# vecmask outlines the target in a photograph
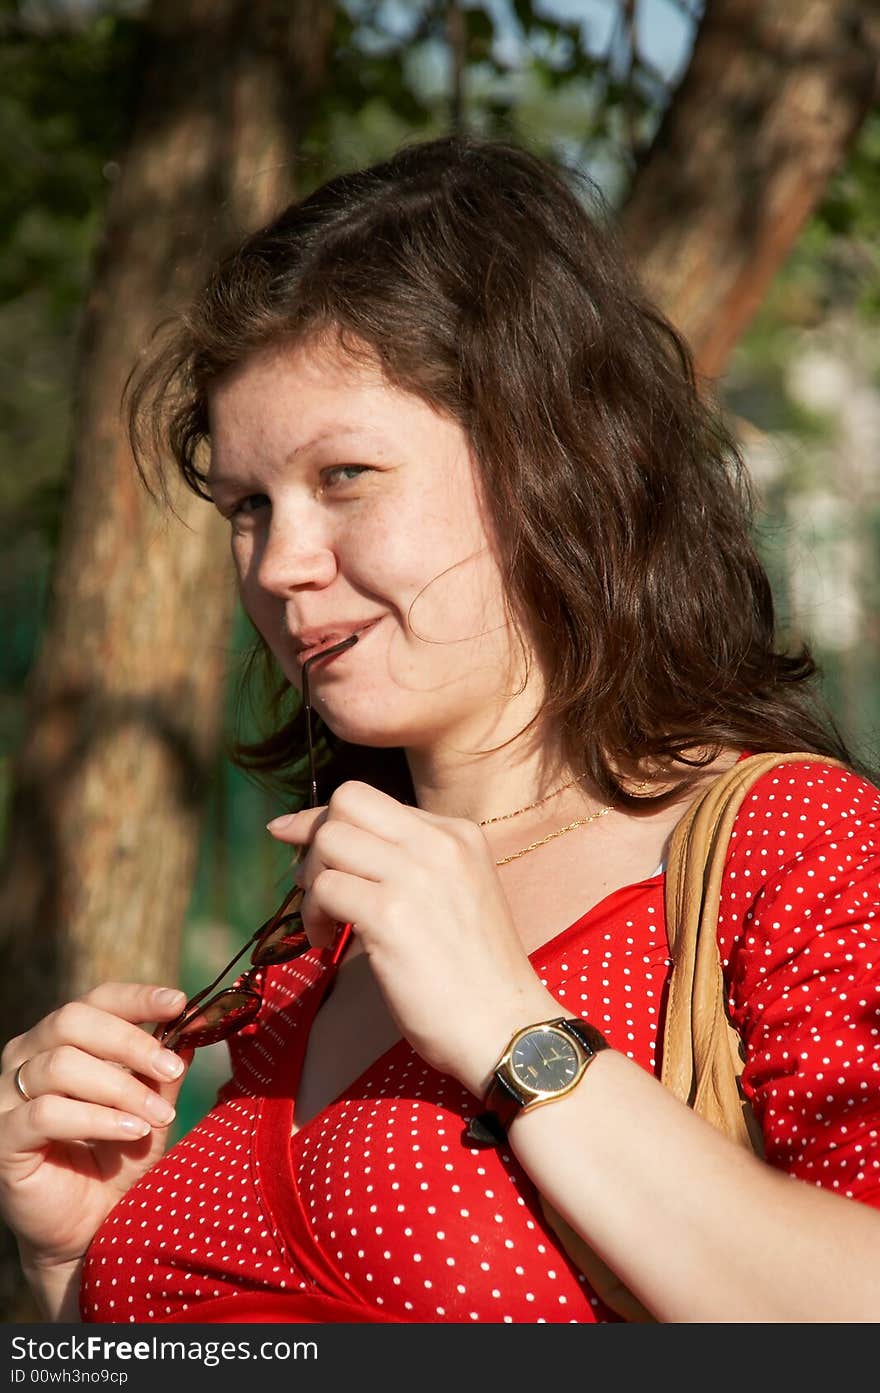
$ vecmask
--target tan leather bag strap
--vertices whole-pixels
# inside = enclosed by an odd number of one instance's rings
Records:
[[[738,762],[699,794],[677,825],[670,841],[665,888],[666,923],[671,961],[660,1077],[663,1084],[707,1121],[740,1144],[762,1154],[761,1134],[738,1087],[743,1065],[739,1038],[726,1016],[726,994],[716,936],[721,887],[732,828],[743,801],[757,780],[781,763],[807,761],[842,767],[840,761],[821,755],[797,752],[754,755]],[[541,1197],[543,1213],[602,1301],[630,1321],[650,1321],[654,1318],[599,1257]]]
[[[766,753],[742,759],[698,796],[678,824],[670,841],[665,893],[667,931],[672,968],[669,980],[660,1081],[694,1111],[740,1144],[761,1151],[760,1135],[737,1087],[743,1064],[739,1038],[727,1018],[726,994],[716,936],[721,887],[732,828],[744,800],[758,780],[781,763],[793,761],[840,765],[824,755]]]

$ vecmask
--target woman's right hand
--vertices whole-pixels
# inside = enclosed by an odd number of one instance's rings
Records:
[[[106,983],[49,1014],[30,1030],[6,1043],[0,1063],[0,1214],[16,1235],[26,1275],[36,1288],[57,1288],[77,1269],[95,1232],[116,1203],[162,1154],[189,1055],[182,1058],[162,1048],[142,1025],[173,1020],[186,1003],[183,991],[131,983]],[[17,1066],[22,1065],[20,1079],[31,1100],[26,1102],[14,1085]]]

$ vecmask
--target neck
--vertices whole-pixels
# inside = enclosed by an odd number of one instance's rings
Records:
[[[406,755],[418,807],[438,815],[463,818],[478,824],[508,814],[553,794],[582,775],[582,767],[572,769],[543,717],[544,686],[537,667],[525,674],[518,670],[507,672],[502,695],[484,704],[471,718],[435,732],[420,746],[406,746]],[[581,780],[533,810],[485,829],[493,846],[506,840],[521,838],[521,833],[562,815],[561,820],[594,810],[602,803],[589,781]]]
[[[600,804],[588,780],[578,777],[583,771],[573,769],[563,760],[539,749],[512,759],[510,749],[467,757],[460,752],[444,757],[436,752],[406,751],[418,807],[444,816],[465,818],[478,824],[493,818],[499,818],[556,793],[566,785],[572,785],[532,810],[492,831],[503,837],[507,827],[515,839],[520,836],[519,827],[555,819],[574,805],[587,811]]]

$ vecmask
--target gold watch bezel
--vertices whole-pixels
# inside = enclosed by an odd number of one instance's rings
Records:
[[[587,1055],[580,1041],[563,1029],[554,1021],[534,1023],[522,1028],[515,1033],[493,1072],[497,1074],[503,1071],[509,1084],[530,1095],[522,1104],[522,1111],[562,1097],[575,1088],[583,1076],[591,1057]],[[545,1033],[557,1037],[574,1050],[578,1060],[578,1066],[573,1078],[561,1087],[551,1090],[536,1090],[521,1080],[512,1067],[512,1056],[519,1042],[525,1037],[537,1033]]]

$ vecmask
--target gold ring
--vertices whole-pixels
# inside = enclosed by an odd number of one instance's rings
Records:
[[[33,1101],[32,1097],[27,1090],[22,1080],[22,1070],[27,1060],[25,1060],[16,1069],[13,1080],[15,1088],[21,1097],[26,1101]]]

